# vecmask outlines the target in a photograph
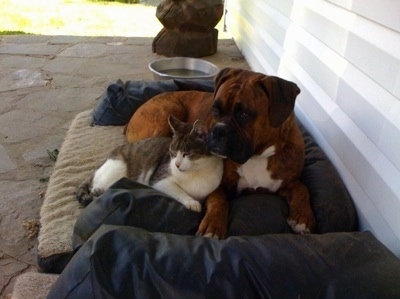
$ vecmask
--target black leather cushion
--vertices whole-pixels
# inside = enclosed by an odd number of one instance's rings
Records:
[[[138,227],[155,232],[166,232],[178,234],[194,235],[202,218],[203,214],[191,211],[175,200],[152,188],[129,180],[124,178],[114,184],[100,197],[88,205],[81,213],[78,218],[74,228],[73,239],[73,247],[75,251],[78,248],[103,224],[124,225]]]
[[[317,233],[348,231],[352,231],[358,228],[357,214],[352,200],[340,176],[335,168],[328,158],[303,126],[298,122],[300,128],[302,133],[305,145],[305,162],[303,171],[300,178],[309,191],[310,195],[311,205],[315,215],[317,224]]]
[[[304,235],[276,234],[257,236],[230,237],[222,241],[200,237],[179,236],[175,234],[155,233],[132,227],[103,225],[96,232],[79,250],[50,291],[49,298],[231,298],[400,298],[400,261],[369,232],[337,233],[329,233],[321,235]]]
[[[121,80],[117,80],[117,82],[109,85],[106,90],[101,96],[98,104],[93,111],[92,117],[94,125],[125,125],[139,106],[151,98],[158,94],[165,92],[191,90],[195,90],[211,92],[214,90],[214,84],[213,80],[174,80],[152,81],[130,81],[122,82]]]
[[[79,216],[74,228],[73,241],[73,247],[75,251],[103,224],[108,224],[138,227],[153,232],[164,232],[182,235],[194,235],[196,232],[204,214],[191,211],[175,200],[152,188],[126,179],[121,179],[112,186],[100,197],[85,208]],[[288,213],[288,207],[284,200],[274,195],[262,194],[251,195],[239,197],[230,201],[230,207],[228,235],[258,235],[268,233],[290,233],[286,220]]]

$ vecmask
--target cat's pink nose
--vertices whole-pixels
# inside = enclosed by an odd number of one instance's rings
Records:
[[[178,169],[180,168],[181,163],[176,161],[175,164]]]

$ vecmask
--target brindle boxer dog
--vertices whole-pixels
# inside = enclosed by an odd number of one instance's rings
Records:
[[[197,119],[204,119],[210,129],[209,145],[212,153],[225,158],[223,179],[220,187],[207,198],[205,215],[198,229],[198,235],[220,238],[225,238],[227,229],[228,209],[227,194],[238,194],[245,190],[265,191],[275,193],[285,198],[289,205],[290,211],[287,221],[293,231],[301,234],[313,232],[315,225],[315,219],[310,205],[308,189],[299,181],[304,161],[304,143],[299,129],[295,122],[293,109],[296,97],[300,91],[296,84],[280,78],[244,70],[227,68],[220,71],[215,80],[215,92],[184,91],[159,94],[144,104],[135,112],[126,128],[126,139],[131,142],[153,136],[169,136],[170,132],[167,120],[170,114],[186,122],[193,122]]]

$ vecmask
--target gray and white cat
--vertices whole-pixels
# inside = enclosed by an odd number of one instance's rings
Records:
[[[207,129],[199,120],[192,124],[183,123],[174,117],[170,116],[168,121],[173,133],[173,137],[155,137],[120,146],[114,149],[106,160],[94,173],[90,178],[82,183],[78,188],[76,195],[77,200],[83,205],[87,205],[93,200],[99,196],[116,181],[124,177],[152,187],[165,193],[180,202],[188,209],[199,212],[201,211],[201,202],[213,191],[219,186],[223,171],[223,163],[221,158],[211,155],[207,147]]]

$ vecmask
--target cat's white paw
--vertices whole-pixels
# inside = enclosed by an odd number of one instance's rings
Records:
[[[181,202],[187,209],[197,212],[201,212],[202,208],[201,204],[197,201],[193,199],[188,199]]]
[[[92,189],[91,194],[96,197],[98,197],[104,193],[104,189],[98,188],[94,188],[96,189]]]

